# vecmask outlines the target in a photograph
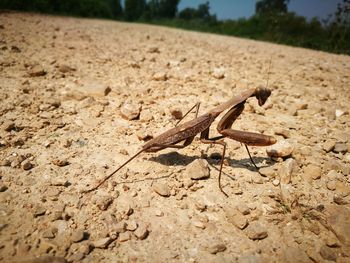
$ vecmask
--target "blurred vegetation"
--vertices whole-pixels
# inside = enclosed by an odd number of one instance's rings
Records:
[[[201,4],[196,8],[186,8],[178,12],[177,6],[181,0],[124,0],[123,7],[120,0],[0,0],[0,9],[8,9],[77,16],[105,18],[156,24],[186,29],[241,37],[266,41],[338,53],[350,54],[350,0],[344,0],[338,4],[336,12],[325,19],[321,20],[314,18],[310,20],[288,11],[288,4],[291,0],[261,0],[256,3],[255,15],[249,18],[243,18],[235,20],[218,20],[216,15],[210,13],[210,7],[209,2]]]

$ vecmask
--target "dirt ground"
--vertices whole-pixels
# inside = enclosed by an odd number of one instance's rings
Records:
[[[0,261],[5,262],[330,262],[350,262],[350,86],[350,57],[230,37],[171,29],[161,27],[100,20],[13,13],[0,13]],[[226,137],[227,149],[223,169],[222,184],[228,198],[217,188],[222,146],[202,144],[197,137],[190,146],[183,149],[167,149],[154,153],[143,153],[117,173],[97,190],[87,194],[83,194],[140,149],[147,139],[175,126],[177,119],[196,103],[201,102],[200,115],[247,89],[266,85],[267,77],[272,94],[264,107],[259,107],[255,98],[248,99],[243,113],[233,125],[234,129],[263,133],[275,137],[279,144],[268,147],[250,147],[253,158],[260,168],[261,175],[253,168],[244,146]],[[269,158],[266,150],[277,147],[279,157]],[[216,136],[220,115],[211,127],[210,134]],[[185,120],[195,118],[192,112]]]

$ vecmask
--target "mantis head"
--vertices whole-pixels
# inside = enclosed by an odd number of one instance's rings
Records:
[[[259,106],[260,106],[264,105],[266,101],[271,94],[271,90],[268,89],[263,87],[258,87],[257,89],[256,87],[255,93],[255,97],[257,98]]]

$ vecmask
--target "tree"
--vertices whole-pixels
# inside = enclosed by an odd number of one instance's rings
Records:
[[[145,7],[145,0],[125,0],[124,15],[127,21],[133,21],[139,19],[142,15],[144,11]]]
[[[276,13],[286,13],[288,12],[288,8],[287,8],[289,1],[290,0],[259,0],[256,4],[256,14],[258,15]]]
[[[110,3],[112,12],[112,16],[115,17],[121,17],[123,12],[122,7],[120,1],[121,0],[110,0]]]

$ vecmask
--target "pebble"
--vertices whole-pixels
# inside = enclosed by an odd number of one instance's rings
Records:
[[[245,216],[237,210],[235,209],[227,208],[226,210],[225,208],[225,213],[228,220],[231,223],[241,230],[247,227],[248,223],[248,222]]]
[[[280,128],[282,127],[279,127],[275,128],[274,133],[277,135],[279,135],[283,136],[284,139],[290,138],[290,131],[288,129]]]
[[[217,254],[217,253],[225,251],[227,248],[225,244],[221,242],[216,242],[218,243],[215,243],[211,245],[207,248],[207,251],[212,254]]]
[[[29,170],[33,167],[32,163],[28,160],[24,160],[21,164],[21,168],[24,170]]]
[[[61,178],[52,178],[50,182],[50,185],[55,186],[63,186],[65,187],[69,186],[70,183],[65,179]]]
[[[170,111],[171,114],[174,119],[178,120],[182,119],[183,115],[183,114],[180,108],[172,108]]]
[[[47,74],[46,70],[44,70],[41,66],[37,65],[33,67],[28,71],[29,76],[32,77],[38,77],[43,76]]]
[[[147,51],[149,53],[160,53],[160,51],[158,47],[149,47]]]
[[[324,245],[321,247],[319,252],[322,258],[329,261],[336,261],[337,255],[336,257],[336,252],[331,248],[325,245]]]
[[[51,239],[56,237],[55,236],[57,232],[57,228],[50,228],[48,229],[47,229],[43,232],[42,236],[43,238],[47,238]]]
[[[15,129],[16,127],[15,123],[11,121],[5,121],[2,126],[3,126],[3,130],[7,132],[9,132]]]
[[[103,211],[107,210],[108,208],[112,203],[114,199],[113,197],[109,196],[98,196],[95,201],[96,204],[99,209]]]
[[[330,191],[334,191],[336,188],[336,183],[333,179],[332,181],[328,181],[326,184],[327,189],[332,190]]]
[[[63,64],[59,66],[59,71],[62,73],[66,73],[71,72],[76,70],[76,69],[64,64]]]
[[[224,69],[220,68],[215,68],[212,72],[212,76],[217,79],[223,79],[225,77],[225,73]]]
[[[126,229],[127,230],[131,231],[135,231],[137,229],[138,225],[136,222],[137,221],[132,221],[134,220],[127,222]]]
[[[206,160],[202,159],[197,159],[188,165],[187,166],[185,172],[187,178],[190,178],[195,180],[204,179],[208,178],[210,174],[208,162]]]
[[[0,192],[5,192],[8,188],[6,185],[1,182],[0,183]]]
[[[278,186],[280,183],[281,182],[277,179],[274,179],[272,182],[272,183],[274,186]]]
[[[127,224],[124,222],[119,222],[115,224],[114,224],[112,228],[114,232],[115,231],[117,233],[124,233],[126,230]]]
[[[0,166],[11,166],[11,161],[6,159],[4,159],[0,161]]]
[[[333,150],[333,152],[337,153],[341,153],[345,154],[348,150],[348,148],[346,144],[344,143],[343,143],[337,142],[339,143],[335,143]]]
[[[333,150],[335,146],[336,142],[335,140],[329,139],[331,140],[327,140],[323,145],[323,149],[327,152],[329,152]]]
[[[166,81],[168,78],[167,74],[164,72],[159,72],[155,73],[152,77],[152,80],[159,81]]]
[[[161,196],[165,197],[169,197],[170,195],[170,190],[167,184],[165,183],[155,183],[153,186],[153,190],[158,194]]]
[[[141,224],[136,230],[135,232],[134,230],[134,234],[138,239],[142,240],[146,238],[149,234],[149,232],[147,228],[144,224]]]
[[[258,222],[254,221],[247,227],[246,231],[249,238],[253,240],[260,240],[266,238],[268,235],[267,228]]]
[[[131,239],[131,235],[130,232],[123,232],[125,233],[120,233],[119,236],[118,240],[121,242],[123,242],[127,241]]]
[[[310,164],[304,168],[304,172],[305,176],[309,181],[314,180],[320,179],[321,177],[322,171],[320,167],[321,166],[313,165],[315,164]]]
[[[345,112],[339,109],[336,109],[335,112],[335,117],[338,118],[342,116],[342,114],[343,116]]]
[[[76,243],[81,241],[84,240],[84,239],[86,235],[85,231],[82,229],[77,229],[79,230],[75,230],[72,234],[71,239],[72,242]]]
[[[297,166],[297,162],[292,158],[289,158],[285,161],[284,161],[279,171],[280,176],[281,180],[281,183],[287,184],[291,183],[291,177],[293,173]]]
[[[122,117],[128,120],[134,120],[138,118],[139,118],[141,110],[141,104],[136,103],[132,102],[127,102],[123,104],[120,110],[121,114]]]
[[[96,248],[100,248],[103,249],[107,248],[109,244],[113,241],[113,239],[109,237],[105,237],[107,238],[102,238],[97,240],[93,242],[93,246]]]
[[[284,140],[280,140],[275,144],[268,147],[267,147],[266,151],[269,157],[286,157],[291,155],[294,150],[294,145],[289,142],[290,141]]]
[[[53,161],[52,159],[52,164],[56,165],[57,166],[61,167],[69,165],[69,163],[67,159],[54,159]]]
[[[140,120],[144,122],[148,122],[152,120],[153,120],[153,115],[151,111],[147,109],[146,110],[142,110],[140,113]]]
[[[236,208],[242,215],[246,215],[250,214],[250,209],[247,204],[243,203],[241,203],[237,205]]]
[[[42,207],[44,206],[38,205],[36,206],[35,207],[33,213],[34,217],[36,217],[44,215],[46,212],[46,208]]]
[[[338,205],[346,205],[350,202],[348,202],[341,196],[335,195],[333,198],[334,203],[336,203]]]
[[[277,173],[276,169],[272,166],[268,166],[270,167],[264,167],[259,169],[259,173],[263,176],[267,177],[272,178],[276,177]]]

